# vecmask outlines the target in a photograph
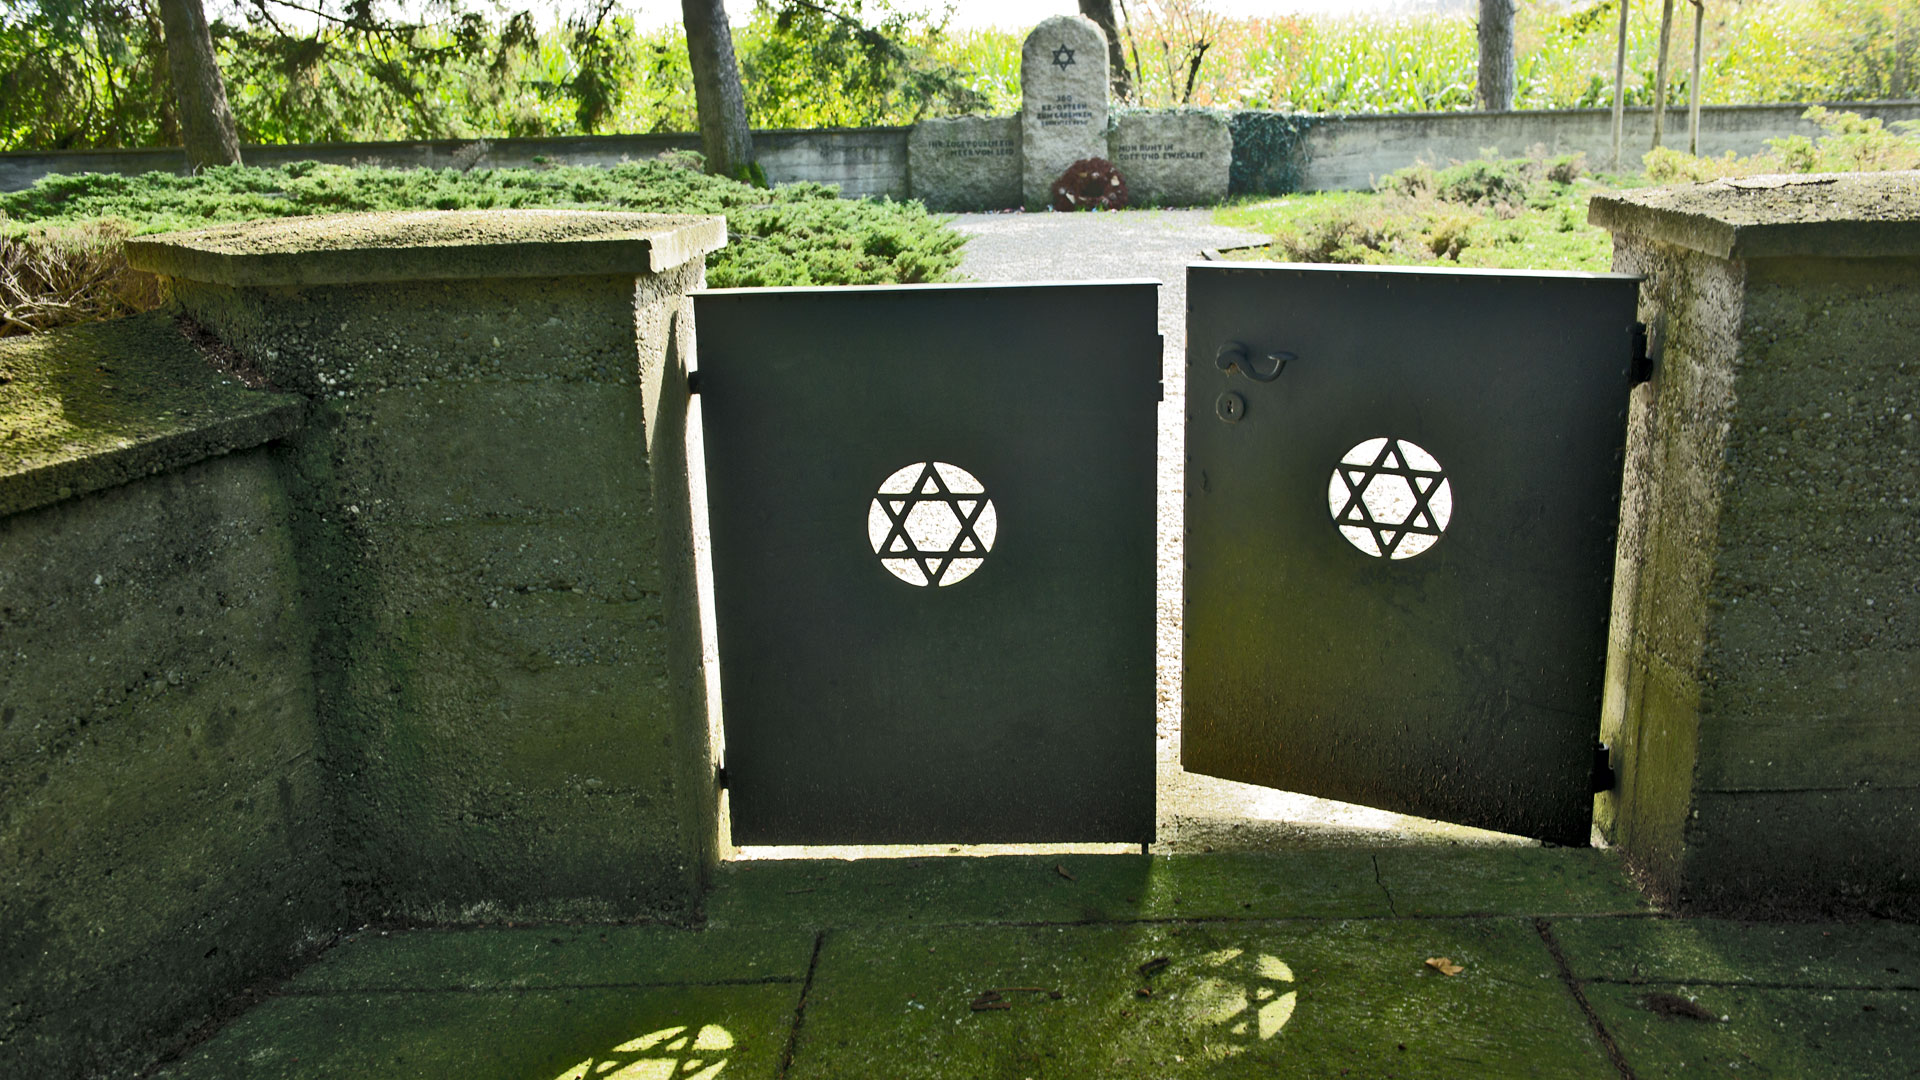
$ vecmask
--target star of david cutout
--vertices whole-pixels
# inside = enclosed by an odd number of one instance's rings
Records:
[[[1410,558],[1434,546],[1449,525],[1453,506],[1451,484],[1436,458],[1417,445],[1404,440],[1381,437],[1367,440],[1350,449],[1333,472],[1328,491],[1329,509],[1336,527],[1356,548],[1369,555],[1393,559]]]
[[[899,579],[918,586],[949,586],[979,570],[997,535],[997,514],[980,481],[965,470],[944,462],[930,461],[912,464],[891,474],[881,485],[869,508],[869,541],[884,566]]]
[[[1064,71],[1068,67],[1075,64],[1074,54],[1075,50],[1062,44],[1053,51],[1053,64]]]

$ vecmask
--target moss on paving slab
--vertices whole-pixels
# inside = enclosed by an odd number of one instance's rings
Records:
[[[495,992],[323,994],[273,997],[181,1062],[158,1073],[165,1080],[577,1080],[610,1076],[762,1080],[775,1076],[799,993],[797,985],[772,985],[646,988],[576,988]]]
[[[289,433],[300,423],[303,406],[297,397],[256,391],[214,369],[169,317],[156,313],[0,341],[0,515],[7,515],[261,443]]]
[[[892,1077],[1126,1078],[1328,1076],[1475,1078],[1529,1077],[1610,1080],[1618,1075],[1554,970],[1550,955],[1528,919],[953,928],[944,930],[877,929],[829,933],[824,941],[790,1077]],[[1449,978],[1424,961],[1442,955],[1463,966]],[[974,1010],[973,1003],[993,989],[1007,1007]],[[1167,963],[1149,975],[1141,969],[1161,958]]]
[[[1020,921],[1084,922],[1176,918],[1257,918],[1385,916],[1391,913],[1368,853],[1328,851],[1259,855],[1225,854],[1197,856],[1081,855],[840,861],[775,861],[727,864],[719,874],[706,908],[712,925],[781,925],[806,927]]]
[[[1585,994],[1637,1076],[1726,1078],[1730,1080],[1800,1080],[1843,1077],[1847,1080],[1906,1080],[1920,1074],[1920,993],[1883,991],[1783,989],[1671,984],[1659,986],[1589,985]],[[1709,1019],[1674,1014],[1673,998],[1698,1006]],[[1656,992],[1669,997],[1649,999]]]
[[[1546,927],[1635,1076],[1909,1077],[1920,1065],[1920,927],[1889,923],[1777,925],[1659,919],[1619,902],[1623,879],[1612,853],[1564,849],[1495,851],[1312,852],[1253,856],[1073,856],[735,863],[722,871],[704,932],[649,926],[531,927],[357,934],[161,1076],[189,1080],[460,1076],[463,1080],[580,1080],[600,1076],[853,1078],[1268,1078],[1272,1077],[1616,1079],[1619,1075],[1539,928]],[[1560,907],[1625,912],[1538,919]],[[1674,1015],[1674,1002],[1696,1002],[1708,1020]],[[1408,918],[1408,906],[1444,913]]]
[[[1394,913],[1400,916],[1607,914],[1643,913],[1650,909],[1647,901],[1632,885],[1618,852],[1581,848],[1527,848],[1523,849],[1435,849],[1383,851],[1377,854],[1380,882],[1392,898]]]
[[[481,931],[458,929],[385,933],[364,930],[329,952],[288,985],[288,991],[307,993],[353,991],[544,988],[591,985],[654,985],[705,982],[802,982],[814,950],[815,934],[798,930],[697,932],[663,926],[556,926]]]
[[[1920,990],[1920,925],[1874,920],[1852,923],[1793,924],[1740,922],[1708,919],[1670,920],[1571,919],[1555,921],[1553,929],[1576,978],[1609,982],[1650,983],[1671,982],[1752,983],[1760,985]]]
[[[727,865],[707,906],[715,925],[840,926],[945,922],[1024,921],[1120,921],[1169,918],[1264,919],[1275,918],[1643,913],[1649,910],[1613,852],[1564,848],[1472,850],[1450,849],[1285,852],[1272,854],[1000,856],[985,858],[760,861]]]

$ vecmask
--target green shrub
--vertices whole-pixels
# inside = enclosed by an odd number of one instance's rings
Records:
[[[1469,205],[1494,204],[1524,204],[1533,181],[1534,163],[1523,159],[1504,161],[1479,159],[1455,164],[1439,171],[1436,178],[1436,195],[1444,201]]]
[[[1825,131],[1813,140],[1800,135],[1768,140],[1768,150],[1743,158],[1730,151],[1720,158],[1698,157],[1664,147],[1650,151],[1642,160],[1649,178],[1658,184],[1770,173],[1845,172],[1920,169],[1920,125],[1908,121],[1888,130],[1880,119],[1813,106],[1803,115]]]
[[[1585,225],[1585,201],[1595,182],[1580,176],[1585,162],[1578,155],[1549,158],[1539,151],[1530,157],[1457,162],[1440,169],[1423,162],[1381,177],[1372,193],[1334,192],[1265,201],[1222,209],[1218,221],[1269,233],[1273,243],[1249,255],[1257,258],[1304,262],[1605,270],[1610,262],[1610,240],[1604,232]]]
[[[112,218],[126,234],[161,232],[243,220],[353,211],[543,207],[607,210],[724,214],[728,220],[730,243],[708,257],[708,283],[714,287],[935,282],[950,279],[959,262],[960,236],[914,202],[841,198],[823,184],[793,184],[770,190],[698,172],[698,161],[681,154],[673,159],[625,163],[611,168],[556,167],[533,170],[399,170],[300,163],[275,168],[214,167],[194,176],[85,174],[50,176],[22,191],[0,195],[0,230],[24,250],[46,248],[49,225],[77,226]]]

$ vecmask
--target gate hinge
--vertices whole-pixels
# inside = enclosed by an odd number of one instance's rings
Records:
[[[690,395],[699,395],[701,388],[701,372],[697,369],[687,372],[687,390]]]
[[[1650,381],[1653,373],[1649,345],[1649,333],[1647,325],[1636,321],[1632,327],[1632,350],[1629,367],[1629,386],[1636,386]]]
[[[727,789],[729,785],[729,779],[726,765],[722,764],[716,767],[715,774],[715,779],[716,787],[720,789]]]
[[[1597,743],[1594,749],[1594,756],[1592,764],[1591,789],[1595,794],[1611,790],[1617,785],[1617,776],[1610,759],[1610,745],[1603,743]]]

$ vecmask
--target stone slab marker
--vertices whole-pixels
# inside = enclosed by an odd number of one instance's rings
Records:
[[[1226,200],[1232,159],[1232,137],[1225,114],[1196,111],[1158,111],[1121,114],[1109,139],[1109,156],[1126,182],[1133,205],[1209,205]]]
[[[129,260],[170,280],[175,303],[232,354],[237,364],[308,400],[309,421],[284,458],[308,616],[316,626],[315,677],[324,769],[339,797],[335,843],[354,917],[485,922],[516,918],[621,918],[692,911],[715,847],[717,801],[708,742],[684,445],[687,383],[674,343],[688,334],[686,292],[703,282],[703,254],[725,242],[722,218],[529,210],[376,214],[247,223],[129,243]]]
[[[1019,117],[965,117],[922,120],[915,125],[909,138],[909,176],[912,195],[934,211],[965,211],[1003,209],[1021,206],[1020,136]]]
[[[1739,912],[1865,911],[1913,918],[1920,908],[1920,636],[1920,172],[1753,177],[1595,197],[1589,220],[1614,232],[1614,270],[1642,274],[1641,318],[1650,327],[1653,375],[1632,397],[1603,738],[1610,740],[1620,782],[1600,803],[1601,825],[1665,898],[1700,909]]]
[[[1043,210],[1050,204],[1050,186],[1074,161],[1107,155],[1109,68],[1106,39],[1094,21],[1080,16],[1055,16],[1042,22],[1026,37],[1022,59],[1023,111],[1020,118],[1022,138],[1022,195],[1027,211]]]

